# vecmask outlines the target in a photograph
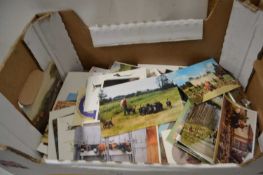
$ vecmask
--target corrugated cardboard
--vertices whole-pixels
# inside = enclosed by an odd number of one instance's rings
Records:
[[[31,105],[34,101],[36,97],[42,82],[44,74],[43,72],[37,69],[33,71],[32,71],[28,77],[28,79],[26,81],[18,98],[19,103],[22,105]]]
[[[210,57],[214,57],[219,60],[220,55],[225,33],[233,1],[231,0],[217,0],[207,19],[204,20],[204,29],[203,40],[193,41],[164,43],[146,44],[138,44],[113,47],[106,47],[94,48],[92,44],[90,33],[87,27],[73,11],[61,11],[60,14],[70,37],[81,61],[85,69],[88,69],[94,65],[101,67],[107,67],[116,60],[129,63],[134,63],[163,64],[188,65],[200,61],[204,58]]]
[[[94,48],[93,46],[88,28],[74,12],[70,10],[60,12],[61,17],[67,30],[78,55],[85,69],[88,69],[93,66],[102,66],[107,67],[116,59],[123,62],[132,63],[150,63],[186,65],[198,62],[207,57],[214,57],[218,60],[220,56],[223,42],[232,6],[233,0],[217,0],[214,7],[208,17],[204,22],[204,39],[199,41],[176,42],[168,43],[146,44],[140,44],[123,46]],[[13,173],[22,175],[35,174],[105,174],[114,174],[118,175],[127,174],[160,174],[219,174],[258,174],[263,172],[262,162],[263,158],[259,152],[254,161],[243,167],[232,164],[202,165],[185,165],[181,166],[167,165],[152,165],[108,162],[106,163],[80,161],[76,162],[66,161],[48,161],[41,163],[39,159],[35,159],[17,150],[4,146],[0,146],[0,166]],[[39,68],[31,54],[20,39],[5,64],[0,73],[0,92],[16,106],[19,93],[28,76],[34,70]],[[263,95],[262,77],[263,63],[260,61],[255,64],[255,72],[247,89],[247,94],[254,106],[259,112],[260,116],[260,129],[262,129]]]

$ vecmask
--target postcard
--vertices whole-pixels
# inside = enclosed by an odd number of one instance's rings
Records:
[[[71,122],[71,126],[78,126],[82,125],[86,123],[89,123],[94,122],[98,120],[98,111],[99,107],[95,110],[87,112],[84,111],[85,94],[85,90],[86,89],[82,88],[78,91],[77,102],[76,101],[75,115],[73,121]]]
[[[105,138],[101,137],[100,123],[98,122],[85,124],[85,125],[75,128],[68,128],[68,124],[72,118],[72,116],[68,116],[58,121],[60,126],[63,126],[63,128],[59,127],[59,144],[63,146],[60,152],[60,159],[63,160],[67,159],[70,160],[84,160],[91,161],[95,160],[102,161],[109,161],[132,162],[140,162],[155,163],[159,163],[158,144],[156,127],[146,128],[123,134],[111,137]],[[71,133],[74,132],[74,135]]]
[[[141,162],[148,163],[159,163],[159,156],[158,147],[159,147],[158,143],[156,126],[146,128],[119,135],[106,138],[107,140],[109,152],[109,159],[107,160],[114,161],[129,161],[135,163]]]
[[[55,118],[55,120],[54,118],[52,122],[53,128],[53,134],[55,146],[56,156],[58,159],[58,133],[57,122],[57,118]]]
[[[148,68],[146,69],[147,77],[147,78],[160,76],[162,74],[157,70],[159,69],[153,68]]]
[[[138,64],[138,67],[144,67],[148,69],[157,69],[160,74],[165,74],[171,72],[176,71],[185,67],[185,66],[170,65],[166,65],[150,64]]]
[[[167,139],[173,143],[177,142],[188,148],[190,150],[189,154],[194,153],[193,155],[197,157],[201,157],[208,162],[213,163],[215,162],[216,154],[216,144],[217,134],[221,110],[221,105],[217,104],[210,100],[210,101],[194,106],[189,100],[185,106],[184,112],[178,122],[174,127],[171,132]]]
[[[165,151],[162,135],[162,132],[166,130],[170,129],[174,126],[175,122],[169,122],[171,123],[162,124],[157,127],[158,131],[158,135],[159,147],[159,153],[160,157],[159,162],[163,164],[167,164],[168,163]]]
[[[146,128],[123,134],[111,137],[105,138],[101,137],[100,131],[100,123],[98,122],[96,123],[89,123],[75,129],[74,146],[74,160],[89,160],[109,161],[130,162],[140,162],[155,163],[159,163],[158,144],[156,126],[152,127]],[[69,154],[73,154],[70,151]]]
[[[106,69],[94,66],[89,70],[89,74],[92,75],[102,75],[110,73],[111,73],[113,72],[109,69]]]
[[[48,145],[42,142],[41,142],[37,148],[37,151],[41,153],[41,154],[48,155]]]
[[[71,155],[72,159],[68,159],[71,160],[82,160],[93,161],[91,160],[107,161],[108,157],[108,152],[106,143],[106,139],[102,138],[100,132],[100,127],[99,122],[94,122],[96,123],[91,123],[83,125],[82,127],[78,127],[75,129],[75,133],[71,143],[73,143],[73,151],[68,151],[70,152],[66,153]]]
[[[65,117],[57,118],[57,126],[58,144],[58,160],[73,160],[74,150],[74,143],[73,139],[75,135],[75,131],[70,125],[73,120],[74,116],[74,113],[73,115],[69,115]]]
[[[195,157],[180,149],[175,145],[177,144],[172,144],[166,140],[166,139],[171,131],[170,129],[166,129],[168,130],[164,130],[161,132],[162,138],[163,143],[167,160],[168,163],[171,164],[198,164],[202,162],[196,158]]]
[[[144,162],[149,163],[160,163],[160,156],[159,147],[158,130],[158,126],[151,126],[146,128],[146,138],[147,156],[147,160]]]
[[[222,112],[219,130],[218,144],[217,157],[217,162],[222,163],[236,163],[240,164],[253,158],[254,154],[256,137],[257,117],[257,112],[243,107],[233,102],[225,96],[223,102]]]
[[[113,86],[105,88],[100,92],[99,96],[100,100],[100,104],[99,117],[101,121],[102,136],[105,137],[122,134],[123,133],[148,127],[170,122],[175,121],[182,111],[183,107],[182,101],[177,87],[173,83],[169,81],[165,75],[160,75],[162,76],[149,78]]]
[[[209,59],[207,60],[176,71],[171,73],[166,74],[166,75],[170,81],[179,86],[182,90],[188,97],[190,101],[196,104],[207,101],[213,98],[223,94],[239,87],[240,85],[237,80],[236,80],[229,74],[213,59]]]
[[[261,153],[262,151],[263,153],[263,132],[261,132],[259,138],[258,136],[258,141]]]
[[[244,92],[242,87],[239,88],[229,92],[226,94],[232,102],[237,103],[242,106],[247,107],[245,108],[250,108],[251,106],[251,102],[248,100],[246,95],[245,92]]]
[[[87,82],[86,95],[86,99],[84,105],[84,111],[88,112],[89,111],[97,110],[99,105],[99,100],[98,95],[100,92],[101,88],[102,88],[105,81],[108,80],[106,81],[112,80],[111,83],[114,82],[114,84],[117,84],[118,82],[117,80],[131,81],[134,80],[147,78],[146,69],[144,68],[138,68],[140,69],[136,69],[127,71],[112,73],[104,75],[92,76],[89,77]]]
[[[77,93],[73,92],[69,92],[71,93],[68,93],[66,100],[66,101],[70,101],[75,102],[77,101]]]
[[[55,110],[53,111],[61,109],[73,106],[76,106],[76,102],[72,101],[57,101],[55,105],[53,110]]]
[[[119,72],[131,70],[139,68],[137,66],[129,64],[116,61],[112,64],[112,65],[110,69],[112,72]]]
[[[56,149],[57,151],[56,145],[57,141],[57,137],[55,137],[54,132],[54,128],[53,120],[57,119],[58,118],[63,117],[74,114],[75,110],[75,106],[71,107],[69,107],[62,109],[54,111],[51,111],[49,116],[48,131],[48,159],[52,159],[56,160],[58,158]]]
[[[166,140],[172,144],[176,143],[177,142],[176,139],[178,135],[181,131],[188,116],[191,112],[194,105],[189,101],[187,101],[184,105],[184,107],[182,112],[176,121],[174,125],[171,129],[171,131],[168,136]]]
[[[105,80],[103,83],[102,88],[103,88],[116,85],[119,84],[125,83],[137,80],[141,79],[138,77],[137,78],[133,78],[121,79],[115,79]]]
[[[28,105],[22,105],[18,100],[18,104],[20,108],[27,117],[31,122],[33,126],[35,126],[38,131],[43,134],[44,133],[46,128],[46,124],[48,123],[48,117],[50,109],[52,109],[53,105],[55,102],[55,98],[60,90],[60,89],[62,82],[61,77],[60,79],[59,73],[55,65],[50,63],[47,69],[42,73],[43,75],[43,79],[41,84],[34,99],[32,104]],[[31,86],[26,86],[27,92],[31,92]],[[38,78],[37,81],[41,81]]]

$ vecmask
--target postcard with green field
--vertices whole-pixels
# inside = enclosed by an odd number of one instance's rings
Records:
[[[168,79],[179,86],[188,97],[190,101],[196,104],[207,101],[213,98],[223,94],[239,87],[240,85],[237,80],[236,80],[228,73],[213,59],[209,59],[193,65],[168,74],[167,75]]]
[[[104,88],[99,95],[100,103],[99,116],[101,123],[102,136],[105,137],[116,135],[127,132],[161,124],[170,122],[175,121],[182,111],[183,107],[182,101],[178,89],[165,75],[161,75],[161,76],[130,82],[108,87]]]

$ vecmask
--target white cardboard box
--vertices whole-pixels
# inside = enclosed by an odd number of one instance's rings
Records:
[[[222,47],[223,39],[227,25],[232,5],[231,0],[217,0],[208,17],[204,22],[204,39],[200,41],[192,41],[150,44],[132,45],[116,47],[102,48],[93,48],[87,28],[76,15],[73,11],[60,11],[60,15],[70,38],[78,55],[83,67],[87,69],[93,65],[105,67],[118,58],[122,58],[122,62],[147,64],[167,64],[188,65],[192,63],[197,62],[209,56],[214,56],[217,60]],[[41,160],[36,153],[36,144],[40,138],[37,133],[31,129],[32,125],[24,118],[13,106],[14,117],[19,117],[23,119],[22,123],[26,123],[24,127],[20,124],[13,127],[19,127],[13,130],[5,129],[6,135],[0,135],[4,139],[10,136],[10,142],[4,142],[1,138],[0,152],[0,166],[5,169],[15,174],[23,175],[48,174],[111,174],[119,175],[126,174],[183,174],[187,175],[198,174],[219,174],[259,174],[263,172],[262,161],[263,163],[263,157],[256,157],[257,159],[246,165],[225,164],[207,165],[157,165],[108,162],[107,163],[78,161],[61,161]],[[0,73],[0,91],[10,102],[9,104],[16,106],[15,98],[16,93],[23,84],[23,81],[32,69],[37,69],[38,67],[29,51],[25,46],[20,38],[15,46],[13,51],[7,59]],[[260,115],[262,114],[263,85],[261,77],[263,68],[263,63],[258,61],[255,82],[254,78],[248,88],[248,94],[251,98],[253,103],[258,110]],[[12,124],[4,123],[5,128],[11,128]],[[20,141],[21,146],[17,147],[15,141],[16,139]],[[45,16],[43,14],[35,17],[35,20]],[[3,111],[6,111],[5,106],[1,104]],[[36,138],[28,137],[30,133]],[[4,97],[0,102],[4,102]],[[257,94],[254,93],[258,88]],[[262,155],[258,152],[258,156]]]

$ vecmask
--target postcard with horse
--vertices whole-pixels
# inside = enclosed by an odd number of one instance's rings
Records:
[[[172,81],[173,83],[178,85],[188,97],[190,101],[196,104],[207,101],[213,98],[223,94],[239,87],[240,85],[237,80],[236,80],[229,74],[213,59],[209,59],[204,61],[171,73],[167,74],[168,79]]]
[[[104,88],[99,94],[100,104],[99,116],[101,123],[102,136],[105,137],[116,135],[127,132],[151,126],[155,126],[164,123],[175,121],[182,111],[183,107],[182,101],[178,89],[165,75],[161,75],[161,76],[140,80]]]

